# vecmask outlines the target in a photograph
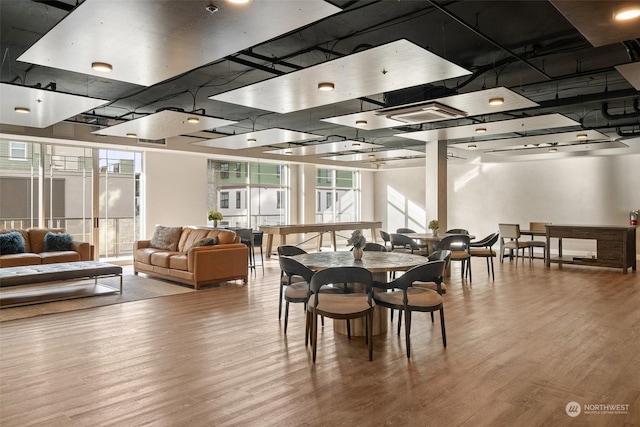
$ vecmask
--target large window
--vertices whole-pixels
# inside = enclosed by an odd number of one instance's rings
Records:
[[[358,221],[360,218],[360,196],[359,173],[355,171],[317,168],[316,177],[316,222],[320,223],[331,222],[347,222]]]
[[[0,228],[56,227],[63,228],[72,235],[75,240],[90,242],[95,246],[98,258],[131,257],[133,242],[139,238],[141,197],[139,180],[142,170],[141,153],[128,151],[101,150],[83,147],[0,140]]]
[[[208,166],[209,186],[208,204],[210,210],[218,210],[224,215],[220,225],[235,227],[248,227],[256,229],[261,225],[270,225],[286,223],[288,217],[287,202],[289,196],[288,177],[288,168],[284,165],[260,163],[246,163],[238,162],[233,164],[236,173],[230,175],[228,163],[213,160],[209,160]],[[235,194],[235,204],[233,208],[229,204],[229,194],[232,190]]]

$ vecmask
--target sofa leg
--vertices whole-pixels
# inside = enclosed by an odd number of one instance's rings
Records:
[[[136,275],[138,275],[138,271],[134,271],[134,275],[138,276]]]

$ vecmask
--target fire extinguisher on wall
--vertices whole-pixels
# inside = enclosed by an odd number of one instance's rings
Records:
[[[633,226],[637,226],[638,224],[639,210],[632,210],[630,213],[630,225]]]

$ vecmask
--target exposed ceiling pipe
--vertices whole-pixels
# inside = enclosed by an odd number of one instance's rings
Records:
[[[618,120],[623,119],[636,118],[640,117],[640,112],[638,109],[638,99],[633,100],[633,107],[635,111],[630,113],[626,113],[614,115],[608,112],[608,102],[603,102],[601,106],[601,112],[603,116],[608,120]]]

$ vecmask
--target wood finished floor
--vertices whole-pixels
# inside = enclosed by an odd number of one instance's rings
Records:
[[[406,359],[404,338],[395,334],[396,321],[389,325],[391,331],[374,339],[374,361],[369,363],[364,338],[347,339],[333,332],[330,320],[319,334],[318,360],[315,366],[304,343],[304,319],[301,305],[293,304],[287,336],[277,315],[279,269],[275,260],[269,260],[263,276],[260,270],[247,286],[234,285],[185,294],[0,323],[0,426],[377,426],[640,426],[640,279],[637,272],[624,275],[617,270],[573,267],[545,269],[540,259],[531,264],[496,263],[496,282],[488,279],[483,261],[474,261],[472,285],[459,278],[459,266],[455,264],[444,304],[448,347],[443,349],[438,318],[432,325],[426,313],[414,314],[412,329],[412,358]],[[571,400],[583,404],[629,404],[628,414],[582,414],[572,419],[564,411]]]

